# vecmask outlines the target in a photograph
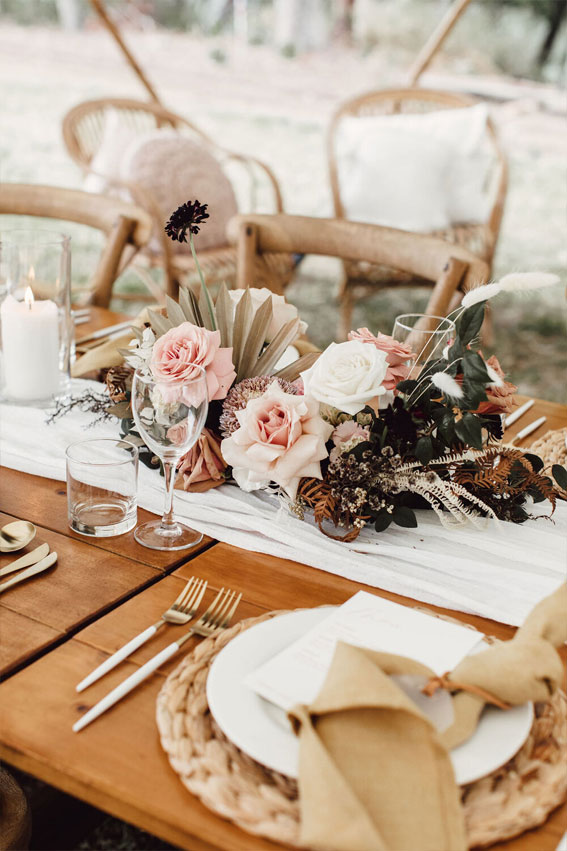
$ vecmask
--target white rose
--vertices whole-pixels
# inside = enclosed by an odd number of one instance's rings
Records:
[[[386,376],[388,366],[386,353],[373,346],[357,341],[350,341],[338,344],[332,343],[321,355],[313,366],[301,374],[306,394],[325,404],[332,406],[353,416],[361,411],[370,400],[385,393],[383,382]]]
[[[254,315],[267,298],[271,297],[272,301],[272,321],[269,327],[266,337],[266,342],[270,343],[281,327],[290,321],[298,318],[298,311],[296,307],[286,302],[284,296],[273,293],[267,288],[253,288],[249,288],[252,299]],[[228,291],[234,306],[234,310],[245,292],[245,289],[236,289]],[[298,336],[305,333],[308,326],[304,321],[299,322]]]

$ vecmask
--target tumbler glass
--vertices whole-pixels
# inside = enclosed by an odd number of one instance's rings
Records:
[[[73,443],[66,449],[68,512],[69,525],[75,531],[84,535],[99,537],[109,537],[123,534],[135,527],[137,520],[137,495],[138,449],[128,441],[110,438],[93,438]]]

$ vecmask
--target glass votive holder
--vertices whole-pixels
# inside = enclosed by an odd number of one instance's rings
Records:
[[[0,378],[0,395],[3,401],[21,405],[47,407],[70,391],[70,357],[74,332],[70,303],[70,237],[58,232],[39,230],[30,231],[13,229],[0,233],[0,347],[1,353]]]
[[[455,335],[456,331],[454,322],[448,318],[423,314],[402,314],[395,319],[392,335],[395,340],[410,347],[417,357],[408,363],[417,366],[423,366],[427,361],[443,357],[443,352],[446,346]]]
[[[110,438],[93,438],[73,443],[66,449],[68,517],[70,528],[81,534],[96,537],[108,537],[124,534],[135,527],[137,520],[137,499],[138,449],[128,441]]]

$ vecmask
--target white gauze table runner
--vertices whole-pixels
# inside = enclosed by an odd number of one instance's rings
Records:
[[[469,526],[446,530],[432,511],[418,511],[418,528],[409,530],[392,525],[386,532],[378,533],[366,528],[355,542],[348,544],[334,541],[321,534],[311,520],[300,521],[281,506],[277,498],[259,492],[248,494],[230,484],[197,495],[175,490],[175,513],[197,530],[221,541],[244,549],[298,561],[315,568],[429,603],[475,614],[519,626],[536,602],[556,589],[567,573],[567,504],[560,502],[552,520],[542,518],[521,524],[489,522],[482,530]],[[96,416],[73,411],[49,426],[46,422],[48,412],[38,409],[0,405],[0,464],[17,470],[59,480],[65,480],[65,449],[73,441],[90,438],[119,436],[118,422],[95,423]],[[140,465],[138,505],[160,515],[163,506],[164,482],[158,471]],[[96,382],[74,381],[74,393],[88,388],[102,390]],[[549,513],[549,506],[534,505],[533,514]]]

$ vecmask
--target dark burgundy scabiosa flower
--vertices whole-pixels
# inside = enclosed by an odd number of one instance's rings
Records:
[[[199,226],[209,215],[206,211],[208,204],[200,204],[198,200],[193,201],[189,201],[183,204],[172,213],[165,227],[165,231],[170,238],[174,241],[187,242],[187,231],[195,235],[199,233],[200,227]]]

